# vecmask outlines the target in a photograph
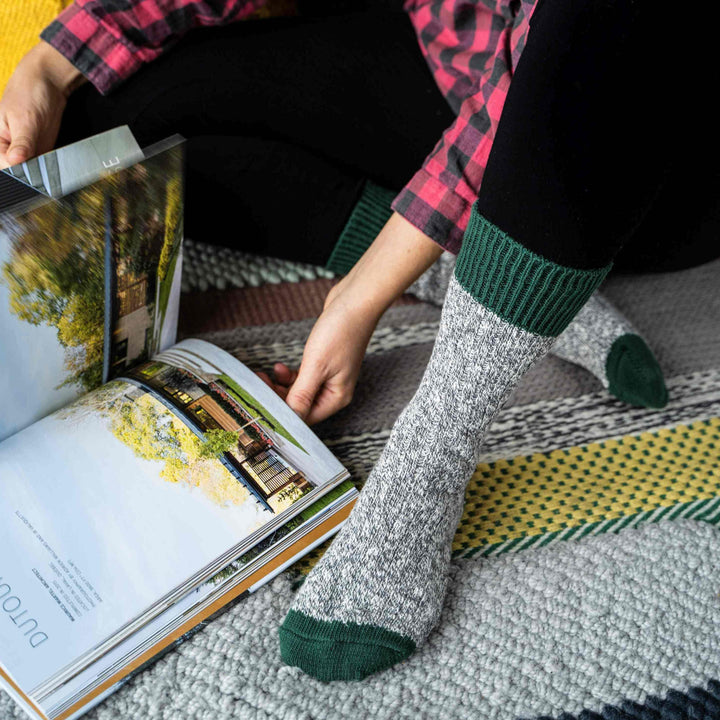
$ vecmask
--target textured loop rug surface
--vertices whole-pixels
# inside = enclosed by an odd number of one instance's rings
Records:
[[[605,292],[647,337],[667,375],[671,401],[661,412],[630,408],[610,398],[586,372],[550,357],[529,373],[491,429],[482,462],[468,488],[466,510],[455,539],[453,572],[443,619],[424,647],[407,662],[360,683],[319,683],[280,663],[277,632],[301,574],[311,567],[317,554],[236,605],[135,678],[88,716],[93,719],[224,720],[231,718],[294,720],[346,718],[418,718],[594,720],[720,718],[720,265],[720,261],[681,274],[609,279]],[[187,292],[183,299],[183,334],[209,338],[257,369],[267,369],[275,360],[296,361],[332,280],[319,273],[294,276],[279,264],[272,277],[219,290],[213,264],[197,254],[191,278],[205,278],[207,290]],[[413,393],[430,352],[439,316],[439,310],[407,299],[389,310],[372,340],[353,404],[317,430],[361,483],[378,456],[395,417]],[[0,719],[23,716],[5,696],[0,697]],[[249,259],[234,258],[249,276],[257,269]]]
[[[321,683],[281,664],[277,648],[277,628],[292,598],[292,581],[287,573],[219,618],[141,675],[91,714],[98,720],[125,718],[215,720],[219,718],[306,720],[313,718],[485,718],[495,720],[548,717],[616,718],[715,718],[720,698],[714,680],[720,677],[720,531],[705,522],[687,520],[657,524],[481,561],[461,560],[454,564],[448,600],[439,627],[421,649],[404,664],[359,683]],[[667,713],[652,713],[670,689],[680,689]]]

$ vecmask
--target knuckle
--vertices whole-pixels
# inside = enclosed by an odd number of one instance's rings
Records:
[[[28,134],[22,133],[17,133],[19,134],[14,134],[12,139],[14,148],[19,146],[26,147],[31,146],[33,142],[33,138]]]
[[[294,396],[293,398],[297,404],[304,406],[304,407],[312,405],[313,395],[308,390],[302,389],[298,389],[294,392]]]

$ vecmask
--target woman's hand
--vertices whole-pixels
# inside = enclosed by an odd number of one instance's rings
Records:
[[[363,296],[356,294],[357,289],[345,278],[332,288],[325,302],[323,311],[316,323],[305,345],[301,367],[296,372],[283,363],[275,363],[272,378],[263,372],[257,374],[300,415],[310,425],[325,419],[346,406],[351,400],[366,348],[380,315],[376,310],[365,305]]]
[[[40,41],[20,62],[10,79],[0,102],[0,169],[23,162],[34,156],[42,154],[52,149],[56,140],[66,102],[71,92],[84,81],[82,74],[62,55],[47,43]]]
[[[324,308],[306,343],[299,372],[294,372],[280,362],[274,366],[275,383],[265,376],[266,380],[307,423],[311,424],[321,421],[348,405],[352,397],[366,348],[379,319],[390,304],[406,290],[442,253],[442,248],[395,212],[371,246],[347,276],[332,288],[326,300]]]
[[[367,298],[357,292],[357,288],[346,278],[333,288],[325,303],[324,310],[315,324],[305,345],[300,369],[296,374],[281,364],[275,365],[275,376],[279,383],[287,382],[288,389],[285,400],[310,425],[325,419],[348,405],[351,401],[367,345],[381,314],[366,302]]]

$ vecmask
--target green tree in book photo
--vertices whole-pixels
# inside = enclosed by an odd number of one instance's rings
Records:
[[[100,193],[80,191],[69,198],[67,204],[48,203],[4,224],[3,228],[8,234],[11,245],[10,257],[3,265],[0,279],[8,288],[11,314],[34,326],[47,325],[56,328],[58,341],[65,350],[66,384],[77,384],[87,390],[96,386],[102,381],[104,303],[104,276],[103,197]]]
[[[200,457],[207,458],[217,458],[221,457],[223,453],[231,450],[237,445],[238,439],[238,433],[219,429],[210,430],[205,433],[205,441],[200,450]]]
[[[61,384],[89,391],[130,364],[147,358],[159,349],[161,334],[179,255],[182,231],[182,184],[180,151],[168,151],[111,175],[56,202],[44,203],[15,217],[4,219],[2,226],[9,247],[0,271],[0,281],[7,287],[10,313],[20,320],[34,326],[48,326],[56,330],[56,338],[64,352],[65,378]]]
[[[198,436],[150,395],[132,388],[130,394],[126,391],[107,408],[107,417],[113,435],[131,449],[139,457],[145,460],[162,462],[164,466],[160,473],[161,479],[191,488],[198,487],[210,500],[219,505],[240,505],[248,500],[248,492],[217,459],[227,447],[229,438],[224,435],[213,434],[206,442]]]

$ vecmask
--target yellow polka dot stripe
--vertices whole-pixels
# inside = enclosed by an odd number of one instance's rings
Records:
[[[671,519],[692,518],[720,523],[720,418],[715,418],[600,442],[479,465],[467,488],[464,514],[454,540],[453,550],[455,557],[487,556],[545,545],[565,539],[615,531],[640,523]],[[306,574],[321,555],[321,549],[299,562],[299,569]]]
[[[454,543],[455,554],[466,556],[478,553],[488,555],[548,543],[554,540],[612,531],[643,521],[688,517],[711,519],[720,514],[720,417],[694,423],[592,444],[479,465],[467,490],[465,511]]]

